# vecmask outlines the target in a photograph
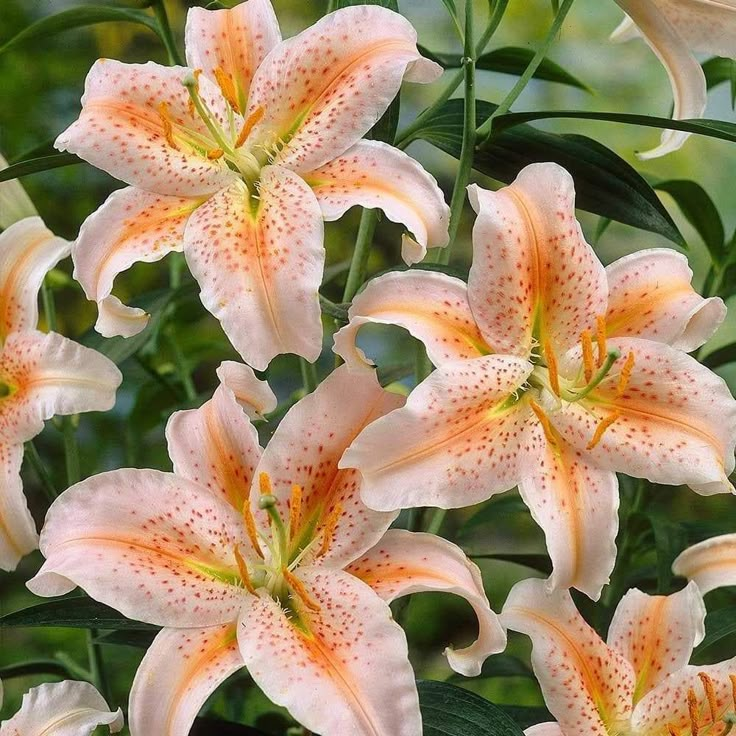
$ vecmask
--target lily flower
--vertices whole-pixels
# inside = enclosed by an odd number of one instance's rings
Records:
[[[414,736],[421,732],[421,716],[404,633],[391,617],[388,601],[421,590],[449,591],[468,599],[479,619],[478,641],[461,650],[446,650],[450,665],[461,674],[478,675],[483,659],[505,647],[505,635],[487,601],[477,567],[456,546],[434,535],[387,529],[397,514],[372,511],[360,502],[358,472],[337,468],[344,450],[367,424],[400,405],[404,399],[381,388],[373,372],[356,375],[343,365],[287,413],[264,451],[232,390],[223,383],[200,409],[176,412],[166,426],[174,473],[126,468],[92,477],[64,492],[51,507],[40,540],[46,562],[27,586],[39,596],[61,595],[80,585],[92,598],[107,603],[129,617],[165,627],[145,656],[132,687],[129,714],[132,735],[185,736],[204,701],[226,677],[244,666],[267,696],[310,730],[328,736]]]
[[[182,251],[200,287],[203,305],[222,323],[223,329],[246,363],[263,370],[274,356],[289,351],[314,362],[321,350],[322,327],[318,295],[324,266],[323,220],[336,220],[354,205],[382,208],[388,218],[407,225],[419,245],[407,239],[404,255],[408,263],[421,260],[427,248],[447,245],[449,210],[434,178],[405,153],[378,141],[361,140],[397,95],[402,81],[432,82],[442,68],[418,54],[415,29],[400,15],[380,6],[353,6],[333,12],[293,38],[283,41],[270,0],[248,0],[229,10],[190,9],[186,26],[187,68],[98,60],[88,74],[80,117],[56,139],[56,148],[74,153],[132,186],[115,192],[83,225],[74,249],[75,276],[99,309],[98,331],[107,336],[136,334],[149,319],[143,310],[127,307],[110,295],[116,275],[138,261],[157,261],[172,251]]]
[[[586,622],[576,608],[568,591],[549,591],[542,580],[529,579],[518,583],[510,593],[501,615],[502,622],[510,629],[528,635],[533,642],[532,663],[547,706],[558,722],[541,724],[525,730],[527,736],[607,736],[611,734],[630,734],[634,736],[722,736],[730,732],[736,710],[736,657],[713,665],[693,666],[688,664],[693,650],[704,638],[705,607],[697,587],[693,582],[680,592],[667,596],[650,596],[634,588],[624,596],[615,611],[606,642]]]
[[[736,585],[736,534],[732,533],[718,536],[705,540],[690,547],[681,553],[675,560],[673,564],[673,570],[676,574],[695,582],[703,594],[720,587]]]
[[[20,474],[24,444],[42,431],[45,421],[56,415],[66,415],[89,411],[106,411],[114,406],[116,390],[122,378],[118,369],[107,357],[53,332],[43,333],[36,329],[38,318],[38,296],[45,274],[70,252],[70,244],[47,229],[39,217],[29,217],[16,222],[0,234],[0,472],[2,479],[0,494],[0,570],[13,570],[22,557],[37,548],[38,538],[35,523],[27,507]]]
[[[667,71],[674,95],[673,118],[677,120],[703,117],[707,100],[707,87],[704,72],[693,52],[705,52],[731,58],[736,57],[736,2],[729,0],[615,0],[628,16],[610,38],[615,41],[625,41],[641,36],[657,56]],[[638,155],[643,160],[662,156],[680,149],[690,135],[686,132],[669,130],[663,133],[660,146]]]
[[[107,726],[110,734],[121,732],[124,724],[122,711],[118,708],[115,712],[110,711],[106,701],[92,685],[86,682],[68,680],[58,683],[44,684],[29,690],[23,697],[21,708],[13,717],[0,723],[0,736],[38,736],[44,734],[64,736],[90,736],[98,726]],[[2,700],[2,690],[0,686],[0,704]]]
[[[524,169],[512,185],[494,193],[470,186],[470,200],[478,215],[473,232],[474,256],[468,284],[444,274],[419,270],[387,274],[372,281],[350,306],[350,323],[335,336],[335,349],[354,370],[368,369],[364,354],[355,346],[356,334],[364,323],[398,324],[424,343],[436,370],[411,393],[405,406],[369,425],[345,453],[340,465],[359,469],[364,478],[363,500],[378,510],[431,505],[450,509],[475,504],[517,485],[535,520],[544,530],[554,570],[549,584],[576,588],[597,599],[614,565],[618,499],[616,471],[664,484],[688,484],[701,495],[734,491],[727,476],[733,470],[736,439],[736,405],[724,381],[684,353],[705,342],[725,316],[725,307],[720,299],[703,299],[690,287],[691,272],[684,257],[668,250],[645,250],[604,268],[583,236],[574,214],[574,184],[567,171],[554,164],[535,164]]]

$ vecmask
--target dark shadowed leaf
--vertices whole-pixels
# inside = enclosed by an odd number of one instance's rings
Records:
[[[95,641],[102,644],[124,646],[147,649],[152,643],[158,631],[154,630],[115,630],[100,635],[95,638]]]
[[[46,38],[71,29],[107,22],[130,22],[144,25],[158,34],[158,29],[154,17],[141,10],[89,5],[85,5],[69,9],[40,19],[24,29],[14,36],[0,45],[0,53],[21,44]]]
[[[200,717],[195,720],[193,727],[190,732],[190,736],[267,736],[266,733],[253,727],[211,718]]]
[[[711,89],[723,83],[728,82],[730,86],[732,106],[736,106],[736,60],[720,57],[713,57],[702,64],[704,74],[706,78],[707,88]]]
[[[717,349],[705,356],[701,361],[704,365],[710,368],[715,368],[730,363],[736,362],[736,343],[732,343]]]
[[[399,12],[398,4],[398,0],[337,0],[335,7],[338,9],[351,6],[362,5],[376,5],[390,9],[396,12]]]
[[[558,135],[538,130],[528,125],[519,125],[494,135],[491,141],[475,154],[474,167],[480,172],[505,183],[511,182],[522,168],[534,162],[553,161],[568,169],[576,183],[578,208],[661,235],[684,247],[684,242],[674,222],[652,188],[638,172],[614,152],[585,136],[568,134]],[[455,157],[459,157],[462,141],[463,99],[454,99],[449,101],[418,130],[412,136],[424,139]],[[478,123],[487,118],[496,107],[491,102],[478,101]]]
[[[537,724],[542,723],[551,722],[555,720],[546,708],[542,707],[503,705],[502,704],[501,708],[505,713],[512,717],[519,726],[524,729]]]
[[[486,679],[497,678],[520,677],[527,678],[534,678],[532,671],[526,664],[516,657],[505,654],[499,654],[488,658],[484,663],[480,675],[477,677]],[[451,682],[463,683],[468,679],[458,674],[453,674],[450,679]]]
[[[507,715],[498,707],[476,694],[447,683],[421,680],[418,684],[420,703],[424,725],[424,736],[523,736],[523,731],[511,717]]]
[[[80,158],[73,154],[67,153],[59,153],[51,155],[28,159],[15,163],[0,171],[0,182],[22,177],[30,174],[37,173],[61,167],[84,163]]]
[[[695,649],[694,656],[698,658],[708,649],[723,639],[736,633],[736,607],[729,607],[711,611],[707,614],[705,622],[706,634],[701,644]]]

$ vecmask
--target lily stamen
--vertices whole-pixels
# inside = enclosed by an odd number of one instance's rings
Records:
[[[292,573],[285,567],[282,571],[284,579],[292,590],[309,609],[313,611],[319,611],[322,607],[311,596],[302,582]]]
[[[289,520],[289,529],[290,539],[293,540],[298,530],[301,520],[301,514],[303,491],[302,487],[295,483],[292,487],[292,491],[289,510],[290,517]]]
[[[691,736],[699,736],[699,705],[697,697],[693,689],[689,688],[687,695],[688,713],[689,714],[691,729]]]
[[[620,374],[617,390],[617,398],[621,398],[627,389],[634,366],[635,362],[635,355],[632,350],[627,356],[626,360]]]
[[[216,81],[224,98],[235,112],[242,113],[238,100],[237,93],[234,81],[232,77],[220,67],[216,67],[213,71]]]
[[[248,537],[256,553],[263,559],[264,555],[259,543],[258,532],[252,510],[250,505],[250,501],[247,498],[243,506],[242,513]]]
[[[718,717],[717,699],[713,681],[706,673],[702,672],[697,674],[703,685],[708,703],[712,722],[715,723]]]
[[[186,75],[182,81],[190,96],[190,100],[200,117],[219,146],[225,152],[234,157],[234,152],[225,139],[222,131],[217,123],[214,115],[199,94],[199,88],[198,77],[202,70],[195,70],[194,72]]]
[[[245,142],[253,129],[263,116],[265,111],[263,107],[259,106],[247,117],[235,142],[235,148],[241,147]]]
[[[240,577],[245,587],[250,593],[255,594],[256,591],[254,587],[245,561],[239,549],[239,545],[236,544],[234,548],[234,555],[238,566]]]
[[[215,160],[220,158],[224,155],[224,151],[220,148],[216,148],[207,152],[207,158],[211,160]]]
[[[584,330],[581,336],[582,353],[584,368],[584,375],[587,384],[592,380],[595,368],[593,352],[593,345],[590,331]]]
[[[544,354],[549,373],[550,384],[555,394],[559,397],[561,394],[557,359],[550,341],[545,341],[544,348]]]
[[[165,138],[170,147],[175,150],[180,150],[174,138],[173,133],[174,129],[167,103],[163,101],[158,106],[157,111],[163,125]]]
[[[540,405],[533,400],[530,400],[530,405],[541,425],[548,443],[552,445],[556,445],[555,431],[549,418]]]
[[[681,733],[679,729],[675,726],[671,724],[668,724],[667,727],[668,732],[668,736],[681,736]]]
[[[617,349],[612,349],[598,370],[589,380],[586,386],[577,392],[565,391],[565,399],[572,402],[579,401],[584,398],[589,394],[607,377],[616,361],[620,358],[620,351]]]
[[[596,340],[598,351],[598,366],[603,365],[607,353],[606,334],[606,326],[605,317],[599,315],[596,319],[597,330],[596,335]]]
[[[271,480],[269,474],[265,472],[261,472],[259,475],[259,489],[261,496],[268,495],[273,495],[272,485]]]
[[[621,411],[613,411],[606,417],[601,420],[596,428],[592,439],[588,444],[586,449],[591,450],[595,448],[599,443],[607,430],[613,424],[621,417]]]
[[[322,543],[318,554],[321,556],[327,553],[330,549],[337,524],[342,513],[342,504],[337,502],[331,511],[324,525],[322,535]]]
[[[734,708],[736,711],[736,675],[730,673],[729,678],[731,685],[732,695],[732,699],[734,704]]]

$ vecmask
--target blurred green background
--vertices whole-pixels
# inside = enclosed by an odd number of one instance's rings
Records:
[[[124,466],[170,468],[163,438],[164,423],[172,411],[189,405],[175,370],[178,349],[192,370],[199,404],[212,393],[218,362],[236,357],[215,321],[206,314],[191,288],[176,303],[157,338],[136,358],[122,364],[125,379],[113,412],[79,417],[83,475]],[[50,141],[77,116],[86,71],[100,55],[136,63],[152,59],[166,64],[165,52],[154,33],[134,24],[107,23],[32,42],[0,55],[0,151],[12,162]],[[573,108],[669,115],[671,94],[664,70],[643,42],[613,45],[606,39],[623,15],[612,0],[578,0],[549,56],[590,86],[592,94],[553,83],[533,81],[516,104],[514,110]],[[653,162],[638,163],[633,153],[653,146],[659,136],[656,130],[604,123],[557,121],[539,126],[552,131],[581,132],[599,140],[649,176],[697,180],[713,198],[731,235],[736,224],[735,150],[725,142],[693,137],[681,152]],[[542,554],[544,539],[512,492],[492,502],[482,518],[492,522],[466,524],[480,509],[452,512],[442,531],[478,557],[493,607],[499,610],[512,583],[535,572],[524,566],[486,558],[499,553]],[[56,233],[73,240],[82,221],[121,183],[85,164],[28,176],[23,182],[43,218]],[[451,675],[440,653],[447,643],[463,644],[473,635],[475,624],[469,606],[448,596],[426,594],[412,598],[404,620],[418,677],[444,679]],[[86,667],[86,643],[83,631],[68,629],[0,629],[0,667],[30,659],[59,656]],[[675,521],[700,524],[692,534],[705,536],[729,524],[736,529],[732,499],[702,498],[681,489],[656,488],[650,505]],[[212,701],[213,713],[260,727],[264,732],[283,733],[285,716],[276,714],[243,673],[230,681]],[[552,20],[549,0],[513,0],[491,47],[514,45],[535,48]],[[421,43],[434,52],[461,52],[441,0],[400,0],[401,11],[417,26]],[[62,333],[88,342],[96,311],[73,282],[57,274],[54,292]],[[353,210],[339,222],[327,225],[327,262],[333,280],[323,288],[326,295],[339,302],[360,212]],[[0,44],[35,20],[83,3],[63,0],[0,0]],[[480,678],[465,684],[499,703],[540,705],[542,701],[534,681],[524,676]],[[135,267],[118,279],[116,293],[136,304],[144,304],[169,282],[166,262]],[[664,238],[613,223],[596,246],[604,263],[642,248],[672,246]],[[113,705],[125,705],[129,686],[143,648],[107,643],[102,650],[112,683]],[[364,335],[366,349],[388,371],[413,361],[414,345],[403,332],[394,330]],[[0,574],[0,614],[38,602],[23,586],[40,564],[40,554],[30,555],[14,574]],[[325,13],[326,1],[273,0],[285,37],[299,31]],[[438,178],[449,202],[456,166],[456,160],[420,141],[408,149]],[[400,229],[384,220],[379,225],[370,265],[371,274],[399,263]],[[280,357],[267,373],[282,402],[294,401],[302,385],[298,363],[290,357]],[[59,490],[66,486],[61,434],[50,424],[36,442]],[[444,87],[441,81],[426,87],[406,85],[402,94],[401,129]],[[709,262],[703,245],[670,201],[665,199],[688,242],[697,282],[702,282]],[[508,75],[479,71],[479,98],[498,102],[515,81]],[[621,573],[652,592],[657,589],[654,551]],[[3,718],[17,710],[22,692],[43,679],[35,676],[7,680]],[[734,120],[729,89],[724,85],[711,92],[708,117]],[[24,466],[25,488],[39,524],[47,507],[32,468]],[[469,264],[471,215],[466,211],[452,263],[465,268]],[[187,6],[200,3],[169,0],[166,6],[180,44]],[[604,625],[611,610],[580,602],[592,622]],[[326,323],[325,350],[319,366],[324,375],[332,365],[330,325]],[[716,607],[736,603],[730,590],[711,594],[708,601]],[[736,331],[729,322],[707,349],[732,341]],[[526,639],[512,636],[509,652],[525,658],[528,652]],[[582,212],[580,218],[591,241],[599,218]],[[487,2],[477,0],[479,28],[485,20]],[[736,368],[727,365],[721,372],[736,385]],[[260,427],[265,441],[274,428],[275,420]],[[492,189],[500,185],[479,175],[475,180]],[[123,0],[109,0],[109,6],[132,6]],[[61,270],[71,273],[68,261]]]

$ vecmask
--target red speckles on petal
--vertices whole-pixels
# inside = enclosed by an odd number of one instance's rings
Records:
[[[245,361],[257,369],[264,369],[276,354],[292,352],[314,361],[320,353],[322,329],[318,295],[324,260],[322,216],[314,194],[298,176],[277,165],[263,168],[258,201],[252,201],[244,184],[237,182],[211,199],[191,216],[185,232],[185,255],[193,274],[200,285],[202,302],[220,321],[224,330]]]

